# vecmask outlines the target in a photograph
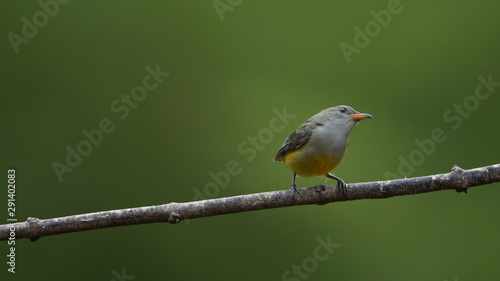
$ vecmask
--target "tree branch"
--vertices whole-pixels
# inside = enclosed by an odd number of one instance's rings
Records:
[[[374,199],[431,192],[441,190],[454,189],[458,192],[467,192],[467,188],[496,182],[500,182],[500,164],[468,170],[463,170],[456,165],[450,173],[419,177],[385,181],[347,184],[348,192],[345,196],[341,194],[336,186],[329,186],[321,185],[300,189],[300,194],[294,199],[290,189],[277,191],[182,203],[171,203],[162,205],[106,211],[42,220],[35,218],[28,218],[27,222],[0,225],[0,240],[7,240],[13,235],[15,227],[15,239],[27,238],[33,241],[45,236],[96,229],[120,226],[160,222],[178,223],[183,220],[257,210],[313,204],[321,205],[333,202],[367,199]]]

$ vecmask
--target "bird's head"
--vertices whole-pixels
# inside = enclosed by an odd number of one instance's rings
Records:
[[[325,122],[329,123],[335,127],[344,128],[349,131],[359,122],[364,119],[373,117],[370,114],[360,113],[349,106],[343,105],[337,105],[339,106],[332,107],[321,112],[323,116]]]

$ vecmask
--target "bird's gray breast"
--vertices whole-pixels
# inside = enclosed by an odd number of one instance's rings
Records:
[[[316,153],[323,155],[330,155],[331,158],[341,160],[345,153],[348,143],[348,132],[342,128],[337,127],[339,126],[326,125],[316,127],[313,133],[310,140],[312,148]]]

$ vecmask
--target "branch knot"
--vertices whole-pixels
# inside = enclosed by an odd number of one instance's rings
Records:
[[[168,217],[168,222],[172,224],[174,224],[178,223],[182,220],[179,214],[173,211],[170,214],[169,219]]]
[[[456,192],[461,193],[459,192],[463,192],[467,194],[467,190],[469,186],[469,185],[468,181],[466,177],[463,177],[464,171],[463,169],[456,165],[454,165],[454,167],[452,169],[452,173],[456,178],[455,180],[460,183],[462,187],[456,189]]]
[[[316,186],[315,187],[315,191],[319,193],[326,191],[326,186],[324,185],[318,185]]]
[[[39,239],[40,238],[39,231],[39,227],[40,219],[36,218],[28,217],[27,221],[27,225],[28,225],[26,229],[27,234],[27,238],[28,238],[33,242]]]

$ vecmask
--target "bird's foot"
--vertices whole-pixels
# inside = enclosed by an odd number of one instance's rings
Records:
[[[345,182],[341,179],[339,178],[337,181],[337,185],[339,188],[339,189],[344,196],[346,195],[347,191],[347,186]]]
[[[347,192],[347,186],[345,182],[340,178],[333,175],[329,173],[326,176],[333,179],[337,180],[337,185],[339,189],[340,192],[345,196]]]
[[[296,194],[298,193],[300,196],[301,194],[295,183],[292,183],[291,188],[294,199],[296,199]]]

